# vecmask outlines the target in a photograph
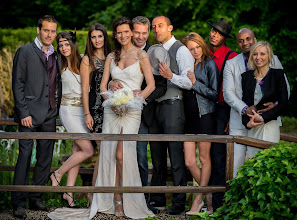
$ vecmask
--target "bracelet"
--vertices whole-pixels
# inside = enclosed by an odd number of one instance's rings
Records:
[[[85,113],[84,116],[86,116],[90,114],[90,111],[89,113]]]

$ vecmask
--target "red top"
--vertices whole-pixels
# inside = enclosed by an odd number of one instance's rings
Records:
[[[219,70],[219,73],[221,73],[222,66],[224,61],[225,57],[229,51],[231,51],[232,50],[224,45],[221,47],[216,51],[213,53],[211,50],[210,52],[213,57],[213,59],[215,62]],[[219,97],[218,102],[224,102],[224,99],[222,89],[223,86],[219,85],[220,87]],[[229,60],[233,58],[238,55],[236,52],[232,52],[234,53],[229,54],[229,56],[227,60]]]

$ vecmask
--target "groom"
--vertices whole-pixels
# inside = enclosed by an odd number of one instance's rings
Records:
[[[56,36],[58,21],[52,16],[46,15],[38,20],[37,35],[34,41],[19,48],[14,56],[12,75],[12,87],[15,103],[15,121],[19,123],[19,132],[56,132],[56,118],[61,97],[61,77],[60,73],[61,67],[60,61],[56,52],[52,44]],[[36,153],[36,163],[33,178],[32,185],[45,185],[48,180],[55,140],[37,140]],[[19,139],[19,154],[15,170],[13,184],[16,185],[28,185],[32,150],[34,142],[30,139]],[[22,218],[26,217],[25,206],[28,192],[11,192],[11,200],[13,208],[13,216]],[[42,204],[41,199],[42,194],[35,192],[29,194],[29,208],[36,210],[47,210],[47,207]]]

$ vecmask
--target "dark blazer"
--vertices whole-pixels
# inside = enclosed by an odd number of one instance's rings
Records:
[[[262,81],[264,82],[261,88],[263,95],[262,99],[260,101],[256,106],[257,110],[261,109],[266,108],[263,104],[269,102],[278,102],[278,105],[268,111],[261,114],[263,118],[265,123],[266,123],[272,120],[276,120],[278,116],[281,116],[288,104],[288,95],[287,86],[283,69],[276,69],[270,68],[270,69]],[[242,100],[249,106],[254,105],[254,96],[256,84],[257,83],[254,74],[254,70],[250,70],[242,74]],[[242,119],[243,124],[247,129],[247,123],[250,121],[249,116],[243,114]]]
[[[45,67],[42,54],[40,50],[33,41],[30,43],[23,46],[18,49],[14,57],[13,63],[12,78],[12,88],[14,97],[15,105],[15,113],[14,118],[16,122],[20,122],[25,117],[31,116],[33,125],[38,125],[42,123],[45,119],[49,109],[49,83],[48,74]],[[54,54],[57,64],[57,88],[56,92],[57,96],[57,108],[59,109],[61,98],[62,93],[61,74],[61,63],[59,58],[56,52]]]
[[[147,105],[145,105],[142,112],[144,120],[148,126],[151,126],[153,119],[155,115],[156,102],[155,100],[160,97],[164,95],[166,95],[165,94],[167,90],[167,79],[166,79],[161,76],[154,75],[155,85],[155,90],[146,98]],[[146,86],[147,85],[145,80],[144,79],[141,87],[142,91]],[[147,41],[144,50],[146,51],[149,49],[150,45]]]

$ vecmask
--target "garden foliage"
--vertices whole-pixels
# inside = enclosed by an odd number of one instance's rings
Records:
[[[268,149],[258,152],[253,159],[246,161],[238,173],[236,178],[232,180],[230,190],[226,192],[223,206],[214,213],[213,218],[218,219],[267,219],[271,220],[276,219],[297,219],[297,189],[297,143],[292,143],[281,142]]]

